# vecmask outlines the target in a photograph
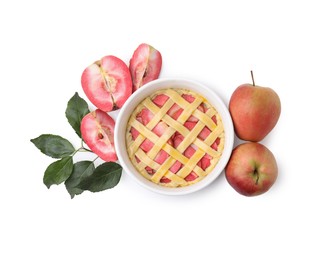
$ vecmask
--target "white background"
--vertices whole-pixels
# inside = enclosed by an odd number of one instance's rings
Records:
[[[314,259],[334,259],[335,222],[334,205],[335,178],[334,157],[334,100],[335,50],[334,29],[335,19],[332,1],[203,1],[128,1],[124,0],[94,1],[32,1],[2,1],[0,5],[0,65],[1,139],[0,238],[1,242],[0,259],[217,259],[302,259],[306,257]],[[250,198],[239,195],[228,184],[223,174],[205,190],[181,197],[168,197],[144,190],[124,173],[118,187],[99,193],[86,192],[72,200],[63,185],[53,186],[48,190],[42,182],[44,170],[54,160],[40,153],[29,140],[43,133],[58,134],[70,140],[77,147],[81,143],[64,116],[67,101],[76,91],[87,100],[81,88],[80,77],[86,66],[106,55],[116,55],[127,63],[136,47],[143,42],[149,43],[161,51],[163,58],[161,77],[183,77],[196,80],[209,86],[228,104],[230,96],[238,85],[251,81],[249,70],[254,70],[256,84],[273,88],[281,96],[282,114],[276,127],[262,142],[275,154],[279,168],[279,178],[270,191],[264,195]]]

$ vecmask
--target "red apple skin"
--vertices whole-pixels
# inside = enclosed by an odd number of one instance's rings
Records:
[[[226,178],[229,184],[239,193],[245,196],[254,196],[262,194],[268,191],[276,181],[278,174],[278,167],[274,156],[270,150],[260,143],[249,142],[238,145],[233,151],[230,159],[226,167],[225,172]]]
[[[234,91],[230,99],[229,108],[233,121],[236,135],[242,140],[258,142],[264,139],[277,123],[281,112],[281,104],[279,96],[273,89],[250,84],[243,84]]]

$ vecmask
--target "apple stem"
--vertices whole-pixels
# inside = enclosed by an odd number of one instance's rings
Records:
[[[251,69],[250,73],[251,71],[251,75],[253,86],[255,86],[254,75],[253,76],[253,71]]]

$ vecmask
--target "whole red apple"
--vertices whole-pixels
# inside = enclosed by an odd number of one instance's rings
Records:
[[[254,84],[254,79],[252,74],[253,84],[244,84],[238,87],[232,94],[229,105],[229,110],[231,114],[236,134],[240,139],[249,141],[258,142],[260,141],[274,128],[278,121],[281,111],[281,106],[280,99],[276,92],[272,88],[258,86]]]
[[[277,163],[274,156],[270,150],[260,143],[249,142],[251,143],[244,143],[237,146],[233,151],[225,170],[226,178],[229,184],[239,193],[246,196],[254,196],[262,194],[269,190],[276,180],[278,173]]]

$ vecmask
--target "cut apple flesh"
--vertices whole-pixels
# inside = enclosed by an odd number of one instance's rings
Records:
[[[162,62],[162,58],[160,52],[151,46],[147,44],[143,43],[138,46],[133,55],[130,61],[129,67],[132,79],[133,87],[133,92],[135,91],[143,85],[149,82],[158,78],[161,70]]]
[[[104,56],[101,60],[94,63],[85,69],[82,75],[81,80],[82,87],[87,97],[95,106],[103,111],[108,112],[122,107],[125,102],[132,93],[132,82],[129,70],[126,64],[118,58],[114,56]]]
[[[114,145],[114,129],[115,123],[113,119],[105,112],[101,110],[97,109],[84,117],[81,122],[81,133],[84,141],[90,149],[104,161],[117,161],[117,157]]]

